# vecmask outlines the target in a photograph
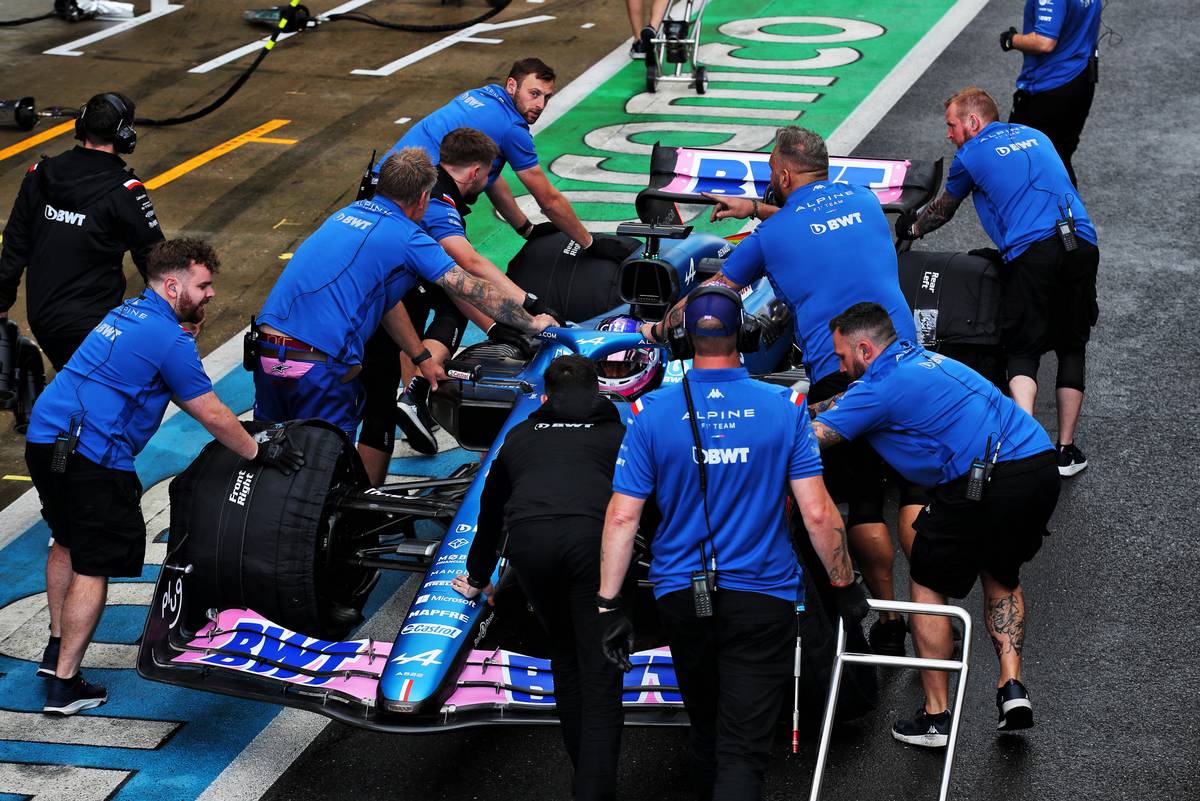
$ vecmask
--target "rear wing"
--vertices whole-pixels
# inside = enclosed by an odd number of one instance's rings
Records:
[[[770,180],[769,153],[680,147],[666,147],[656,144],[652,150],[649,186],[638,194],[635,205],[640,221],[650,224],[681,224],[684,220],[675,204],[713,204],[701,192],[729,197],[762,199],[769,189]],[[842,157],[829,157],[829,180],[867,186],[874,192],[887,213],[914,212],[931,200],[941,184],[944,161],[920,161]]]

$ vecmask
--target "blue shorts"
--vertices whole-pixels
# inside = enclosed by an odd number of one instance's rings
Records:
[[[342,429],[354,441],[362,418],[364,399],[362,384],[357,376],[344,383],[341,378],[353,367],[336,362],[315,362],[285,361],[259,356],[258,367],[254,372],[255,396],[254,419],[267,422],[283,422],[299,419],[322,419]]]

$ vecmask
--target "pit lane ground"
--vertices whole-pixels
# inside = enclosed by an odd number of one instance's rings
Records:
[[[1197,676],[1188,649],[1198,631],[1188,608],[1197,560],[1193,538],[1196,482],[1187,470],[1198,432],[1188,417],[1196,396],[1196,325],[1184,312],[1196,306],[1196,258],[1175,244],[1187,238],[1184,211],[1198,199],[1186,178],[1200,150],[1186,127],[1198,108],[1194,95],[1178,95],[1197,36],[1185,26],[1185,4],[1159,4],[1152,26],[1129,5],[1110,5],[1105,19],[1126,37],[1121,47],[1105,51],[1102,84],[1077,162],[1082,192],[1102,236],[1101,320],[1092,349],[1089,395],[1080,437],[1093,466],[1066,486],[1052,538],[1026,577],[1031,603],[1029,679],[1040,726],[1027,736],[998,739],[992,733],[991,680],[994,662],[984,636],[977,637],[955,782],[957,798],[1180,798],[1193,796],[1198,762],[1194,691]],[[153,194],[169,232],[206,233],[221,243],[229,265],[203,343],[206,351],[226,340],[258,305],[277,263],[324,215],[348,199],[365,154],[392,141],[401,103],[421,101],[426,112],[460,89],[499,75],[514,55],[506,49],[488,63],[442,58],[400,99],[396,83],[365,100],[361,86],[320,76],[297,88],[291,74],[270,73],[273,55],[222,118],[145,137],[134,164],[147,179],[268,120],[302,116],[303,103],[270,105],[286,91],[314,91],[322,81],[339,102],[311,117],[326,124],[312,143],[249,142],[192,174]],[[565,796],[567,775],[554,730],[493,729],[417,738],[387,738],[355,731],[289,710],[208,789],[208,798],[259,798],[272,782],[267,798],[339,798],[391,792],[430,798]],[[996,33],[1016,20],[1019,3],[995,3],[985,8],[861,144],[859,153],[924,158],[950,153],[941,133],[940,100],[964,83],[979,83],[1004,98],[1017,64],[995,48]],[[839,733],[826,797],[926,797],[936,783],[937,757],[894,744],[885,732],[891,718],[916,706],[915,678],[895,676],[876,715]],[[144,96],[184,102],[196,95],[159,63],[181,46],[167,46],[147,28],[88,67],[39,67],[42,44],[15,47],[6,62],[32,65],[43,104],[73,102],[98,88],[84,81],[88,69],[161,73]],[[232,758],[219,722],[273,711],[260,705],[207,699],[134,680],[118,685],[139,698],[99,710],[112,716],[164,717],[167,705],[186,717],[206,733],[193,744],[192,761]],[[627,798],[683,798],[679,731],[630,731],[621,780]],[[50,773],[103,768],[111,751],[83,757],[80,750],[19,742],[28,734],[10,726],[0,756],[8,765],[42,763]],[[565,47],[544,33],[521,42],[546,55],[565,77],[580,72],[623,38],[623,27],[609,22],[603,45]],[[771,767],[769,797],[794,797],[805,791],[812,770],[811,740],[798,758],[779,756]],[[203,3],[191,3],[159,24],[194,13],[190,30],[239,44],[254,38]],[[921,245],[930,249],[965,250],[983,239],[965,207],[956,221]],[[27,678],[6,661],[5,701],[27,706]],[[373,622],[373,635],[390,636],[407,599],[400,595]],[[620,20],[619,3],[590,4],[574,22]],[[121,766],[146,775],[154,755],[126,750]],[[586,4],[548,2],[529,11],[564,16]],[[309,73],[343,75],[352,67],[308,59]],[[5,196],[14,193],[21,171],[0,161]],[[295,746],[324,731],[277,781]],[[195,797],[190,786],[160,785],[165,797]],[[160,49],[141,65],[127,51],[132,47]],[[6,548],[0,568],[11,585],[14,554]],[[775,14],[828,13],[808,3]],[[422,45],[423,40],[376,59],[376,65]],[[294,209],[302,226],[288,230],[293,218],[274,213]],[[258,137],[292,138],[285,126]],[[233,72],[208,83],[214,96]],[[136,788],[132,780],[112,793],[123,798]],[[1043,405],[1039,417],[1052,428],[1051,407]],[[349,53],[371,52],[364,36]],[[518,41],[522,27],[498,35]],[[175,141],[162,152],[146,143]],[[4,131],[0,148],[19,138]],[[377,128],[360,140],[359,125]],[[639,92],[635,74],[626,92]]]

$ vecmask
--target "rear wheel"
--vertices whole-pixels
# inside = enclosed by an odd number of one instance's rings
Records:
[[[646,64],[646,90],[650,93],[655,93],[657,89],[658,75],[658,67],[656,63],[648,57]]]
[[[696,92],[701,95],[706,94],[708,86],[708,81],[707,70],[705,66],[697,66],[694,70],[694,84]]]

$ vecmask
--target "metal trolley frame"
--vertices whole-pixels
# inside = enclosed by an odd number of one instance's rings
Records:
[[[646,88],[648,92],[655,93],[659,82],[683,82],[694,86],[698,94],[706,94],[708,79],[706,67],[698,61],[698,52],[706,0],[677,0],[671,4],[659,30],[651,37],[643,33],[642,43],[646,50]],[[665,72],[674,64],[673,75]],[[685,64],[689,66],[688,73],[683,72]],[[673,18],[674,11],[682,12]]]
[[[951,721],[938,801],[947,799],[960,718],[967,681],[971,635],[971,618],[965,610],[956,606],[915,603],[909,602],[868,600],[873,610],[913,614],[924,614],[958,618],[963,625],[961,658],[948,660],[913,657],[897,657],[844,651],[846,643],[844,627],[839,624],[835,660],[830,689],[823,720],[819,747],[809,801],[818,801],[827,757],[843,667],[846,663],[955,672],[959,674],[952,711]]]

